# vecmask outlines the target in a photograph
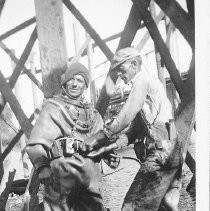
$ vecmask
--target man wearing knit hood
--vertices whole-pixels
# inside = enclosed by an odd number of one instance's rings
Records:
[[[36,122],[32,130],[29,141],[26,148],[28,154],[39,176],[40,182],[44,184],[45,189],[43,205],[39,210],[52,211],[59,211],[63,210],[68,211],[105,211],[102,203],[102,199],[100,191],[101,177],[99,166],[97,160],[87,158],[80,155],[77,150],[77,146],[85,139],[103,128],[103,121],[100,115],[91,105],[84,101],[83,96],[84,90],[88,87],[90,80],[90,75],[88,70],[80,63],[75,63],[66,69],[65,74],[61,76],[62,93],[44,101],[42,109]]]

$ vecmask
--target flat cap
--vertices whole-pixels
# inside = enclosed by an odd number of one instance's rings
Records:
[[[141,58],[140,56],[140,52],[135,48],[131,47],[126,47],[128,48],[124,48],[118,51],[114,56],[111,62],[111,65],[110,70],[116,69],[115,68],[124,62],[132,58],[134,58],[138,56]]]

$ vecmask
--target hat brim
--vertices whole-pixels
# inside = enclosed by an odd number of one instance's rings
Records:
[[[111,65],[110,70],[111,71],[115,69],[127,60],[128,59],[125,59],[119,62],[113,63],[115,64]]]
[[[114,62],[113,66],[112,64],[110,68],[111,71],[115,69],[120,65],[126,61],[134,58],[141,55],[137,54],[133,54],[135,55],[132,55],[120,60],[121,61]]]

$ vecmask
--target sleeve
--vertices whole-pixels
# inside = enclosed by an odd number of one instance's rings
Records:
[[[35,167],[38,168],[44,165],[48,165],[49,161],[48,162],[47,150],[50,148],[53,141],[62,135],[62,132],[59,126],[59,112],[53,104],[47,103],[43,108],[39,115],[39,116],[31,132],[29,140],[26,147],[26,150],[28,154],[30,159]]]
[[[131,91],[127,101],[120,112],[117,116],[112,122],[111,124],[107,125],[106,126],[105,130],[106,130],[108,134],[112,135],[117,133],[124,129],[129,123],[133,121],[138,112],[142,109],[144,103],[148,92],[148,83],[146,79],[142,77],[135,81],[134,85]]]
[[[92,127],[91,134],[92,135],[96,134],[98,131],[103,130],[104,124],[103,120],[101,116],[97,110],[94,111],[95,115],[95,120]]]
[[[138,133],[135,128],[134,123],[133,121],[129,128],[126,132],[126,135],[128,139],[128,145],[133,144],[138,137]]]

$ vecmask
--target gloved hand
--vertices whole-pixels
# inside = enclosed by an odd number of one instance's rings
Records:
[[[128,139],[127,135],[123,134],[121,134],[115,142],[115,140],[109,141],[109,145],[105,146],[90,152],[90,153],[87,154],[88,157],[96,157],[105,153],[113,151],[115,149],[120,149],[127,146],[128,144]]]
[[[92,151],[86,155],[89,157],[93,157],[91,158],[96,157],[97,157],[103,154],[111,151],[118,148],[118,147],[117,143],[111,143],[110,145],[102,147],[97,150]]]
[[[110,142],[107,137],[102,130],[98,132],[94,135],[84,140],[82,144],[79,147],[79,149],[83,152],[81,153],[87,154],[92,151],[95,150],[100,149],[102,147],[107,146],[111,143]]]
[[[44,167],[40,170],[39,175],[39,179],[42,184],[49,185],[53,183],[52,178],[52,172],[50,167]]]

